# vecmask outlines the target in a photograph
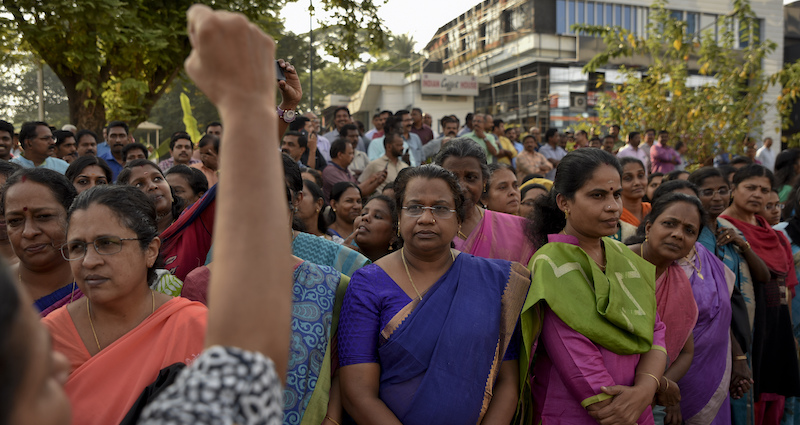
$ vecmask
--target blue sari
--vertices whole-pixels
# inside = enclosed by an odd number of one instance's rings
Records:
[[[309,406],[319,381],[328,384],[323,390],[326,396],[330,386],[330,367],[323,367],[330,362],[330,341],[335,331],[334,316],[334,308],[336,297],[342,274],[333,268],[304,261],[294,270],[294,283],[292,287],[292,330],[290,346],[290,355],[284,392],[284,425],[300,425],[307,413],[315,412],[316,416],[324,415],[327,410],[327,396],[315,403]]]
[[[502,260],[489,260],[461,253],[446,274],[424,294],[422,300],[416,299],[407,305],[391,319],[382,331],[378,351],[381,365],[380,398],[402,423],[408,425],[440,423],[457,424],[475,424],[481,421],[491,400],[491,393],[505,353],[512,336],[530,284],[530,274],[523,265]]]
[[[350,277],[357,270],[371,262],[359,252],[323,238],[310,234],[301,232],[297,232],[292,244],[292,254],[302,259],[316,264],[329,266]]]

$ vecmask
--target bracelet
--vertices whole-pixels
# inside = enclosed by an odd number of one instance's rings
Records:
[[[745,241],[745,247],[744,249],[740,248],[740,249],[743,253],[751,249],[751,246],[749,242]]]
[[[660,389],[660,381],[655,375],[648,373],[640,372],[642,373],[637,373],[637,375],[646,375],[652,378],[656,381],[657,385],[657,391],[659,387]]]
[[[665,386],[664,392],[666,392],[669,388],[670,384],[670,380],[664,376],[662,376],[664,379],[666,383],[666,388]]]
[[[341,424],[333,419],[328,415],[325,415],[325,419],[326,419],[332,422],[336,425],[341,425]]]
[[[735,356],[734,359],[736,361],[740,361],[744,360],[745,361],[747,360],[747,356],[745,355],[737,355],[739,356]]]

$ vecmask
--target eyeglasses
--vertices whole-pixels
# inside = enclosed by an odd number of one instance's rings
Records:
[[[700,191],[700,195],[704,197],[712,197],[715,193],[720,195],[721,197],[725,197],[729,195],[731,191],[727,188],[721,188],[717,190],[711,189],[705,189]]]
[[[783,210],[784,208],[784,204],[776,203],[778,204],[766,204],[765,206],[765,210],[768,211],[776,209]]]
[[[529,200],[521,202],[521,205],[524,205],[531,208],[535,206],[535,200]]]
[[[94,247],[97,253],[103,255],[112,255],[120,252],[124,241],[140,241],[144,238],[122,238],[111,236],[104,236],[96,239],[91,243]],[[86,254],[88,242],[78,241],[72,241],[63,245],[60,250],[63,258],[68,261],[75,261],[84,258]]]
[[[400,208],[406,211],[406,214],[410,217],[418,217],[422,216],[425,210],[430,210],[433,216],[437,218],[446,219],[451,217],[456,211],[455,209],[451,209],[446,206],[439,205],[430,207],[429,206],[415,205],[411,205]]]

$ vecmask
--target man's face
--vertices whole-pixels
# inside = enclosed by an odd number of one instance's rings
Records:
[[[415,110],[412,110],[410,114],[414,125],[417,126],[421,124],[422,122],[422,115],[419,111]]]
[[[425,125],[432,126],[432,117],[430,114],[426,113],[424,114],[423,115],[423,122]]]
[[[581,132],[578,132],[576,136],[576,144],[580,147],[587,147],[588,145],[588,139],[586,134]]]
[[[282,140],[281,147],[282,152],[287,154],[296,161],[300,160],[301,157],[305,149],[300,147],[298,141],[298,136],[292,135],[285,135]]]
[[[505,134],[505,130],[504,123],[499,123],[499,125],[494,127],[495,132],[501,135],[503,135]]]
[[[608,136],[603,139],[603,149],[609,152],[612,152],[615,144],[615,139],[612,137],[608,137]]]
[[[57,148],[56,153],[56,157],[60,158],[68,162],[70,162],[77,157],[76,150],[77,152],[76,142],[74,137],[67,137]]]
[[[125,163],[138,159],[146,159],[147,157],[146,153],[144,152],[140,149],[131,149],[126,155],[124,159]]]
[[[170,152],[175,164],[188,164],[192,158],[193,150],[193,146],[190,140],[186,139],[177,139],[173,147]]]
[[[209,126],[207,129],[206,133],[214,135],[220,138],[222,137],[222,133],[223,131],[222,126]]]
[[[49,127],[40,124],[36,129],[36,135],[33,139],[29,139],[25,141],[26,148],[25,149],[26,156],[39,157],[45,157],[53,155],[56,149],[55,140]]]
[[[652,146],[652,145],[655,140],[655,132],[651,131],[645,133],[645,143],[646,143]]]
[[[476,134],[483,135],[484,131],[484,117],[480,115],[477,115],[473,117],[473,121],[472,122],[473,128]]]
[[[382,115],[378,115],[380,116],[374,117],[372,122],[374,127],[379,131],[383,129],[383,125],[385,121],[385,119]]]
[[[122,155],[122,148],[130,142],[127,133],[123,127],[113,127],[108,130],[108,134],[107,138],[110,150],[113,154],[118,155]]]
[[[768,148],[772,147],[773,141],[771,138],[767,138],[765,139],[764,140],[764,146],[766,146]],[[0,135],[2,135],[2,132],[0,132]]]
[[[7,159],[10,157],[13,146],[13,134],[11,134],[7,131],[0,131],[0,159]]]
[[[359,134],[357,129],[352,129],[347,131],[347,133],[345,137],[351,145],[355,148],[357,145],[359,141]]]
[[[618,137],[620,129],[619,127],[613,126],[612,127],[609,133],[609,134],[615,137],[615,138]]]
[[[341,129],[343,126],[351,123],[350,114],[344,110],[340,110],[336,112],[334,118],[334,122],[337,129]]]
[[[486,114],[483,119],[484,125],[484,131],[486,132],[490,132],[493,130],[494,126],[493,121],[493,116]]]
[[[402,157],[403,153],[403,140],[400,136],[396,134],[394,137],[390,146],[392,154],[395,157]]]
[[[342,162],[340,164],[343,168],[347,168],[352,161],[354,156],[354,151],[352,145],[348,143],[346,146],[345,152],[341,152],[337,155],[337,159]]]
[[[667,146],[668,144],[669,138],[669,134],[667,133],[660,133],[658,137],[659,143],[663,146]]]
[[[540,129],[537,127],[532,127],[529,132],[535,139],[537,143],[541,144],[541,136]]]
[[[93,136],[89,134],[85,134],[80,139],[77,144],[77,152],[78,156],[96,156],[96,150],[97,142]]]
[[[304,116],[309,119],[309,120],[306,125],[311,127],[310,128],[306,128],[306,131],[310,133],[313,131],[318,133],[320,129],[320,122],[318,118],[314,113],[309,112],[304,115]]]
[[[201,160],[204,166],[208,168],[213,170],[217,170],[218,166],[218,160],[217,153],[214,148],[212,143],[210,143],[200,148],[200,152]]]
[[[445,136],[450,137],[454,137],[457,135],[458,131],[458,124],[455,122],[449,122],[444,125],[444,132]]]
[[[641,141],[641,136],[642,135],[638,134],[631,139],[629,143],[634,147],[638,147],[640,145]]]
[[[412,127],[413,121],[410,114],[403,114],[401,119],[403,132],[408,133]]]

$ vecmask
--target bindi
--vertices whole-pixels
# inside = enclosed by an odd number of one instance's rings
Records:
[[[23,210],[24,212],[28,210],[28,207],[23,207]]]

